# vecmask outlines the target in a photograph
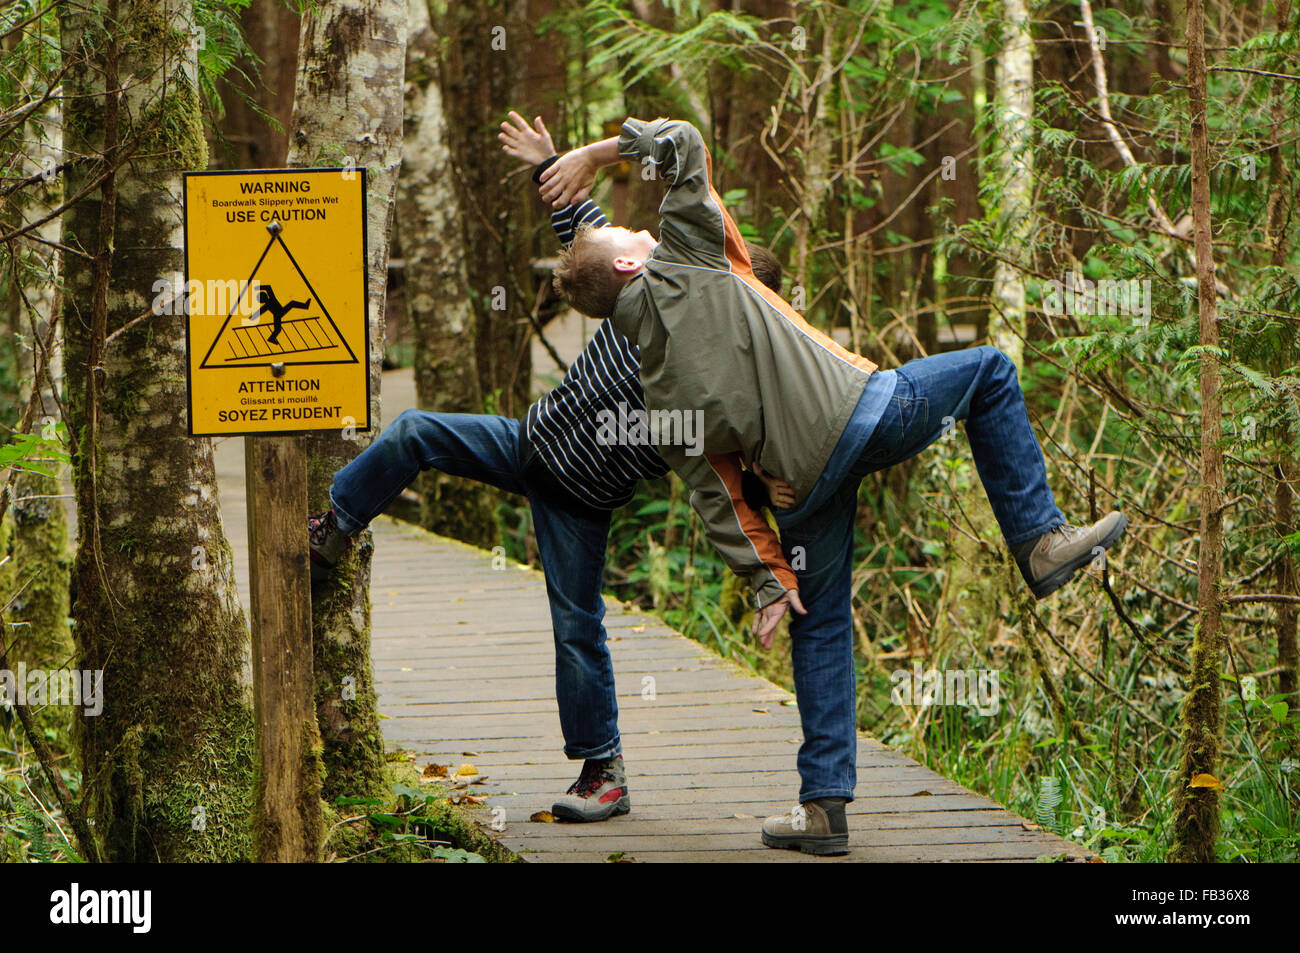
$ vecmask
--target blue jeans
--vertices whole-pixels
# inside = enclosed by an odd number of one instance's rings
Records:
[[[335,475],[329,496],[342,531],[354,536],[389,505],[422,470],[435,469],[528,497],[549,599],[556,652],[556,693],[567,758],[610,758],[621,753],[614,676],[603,623],[605,606],[601,591],[611,514],[562,504],[531,480],[520,456],[519,421],[499,416],[438,413],[407,409],[364,451]]]
[[[850,588],[858,485],[866,475],[910,459],[964,419],[975,465],[1005,539],[1011,545],[1036,537],[1064,523],[1047,483],[1044,459],[1028,417],[1014,363],[994,347],[981,347],[914,360],[897,369],[895,390],[861,450],[846,454],[839,449],[807,499],[792,509],[775,512],[785,556],[795,570],[806,615],[793,614],[790,623],[795,684],[804,738],[798,757],[802,801],[826,797],[852,798],[856,780],[856,686]],[[869,429],[872,421],[855,420],[845,431]]]

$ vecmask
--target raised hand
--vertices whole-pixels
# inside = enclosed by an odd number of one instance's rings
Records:
[[[533,128],[517,111],[510,110],[509,121],[501,123],[501,131],[498,135],[505,153],[530,165],[536,165],[555,154],[555,150],[552,139],[541,117],[535,117]]]
[[[541,175],[539,191],[542,198],[556,208],[564,208],[573,203],[587,199],[594,186],[599,165],[592,156],[589,147],[580,147],[564,154]]]

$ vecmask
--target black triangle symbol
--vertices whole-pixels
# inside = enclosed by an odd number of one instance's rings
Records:
[[[276,232],[271,238],[252,270],[202,361],[199,369],[269,367],[279,364],[293,365],[358,364],[355,354],[280,235]],[[241,303],[250,292],[258,270],[276,241],[281,246],[295,270],[312,295],[307,303],[292,302],[292,306],[306,308],[313,300],[328,323],[327,329],[319,317],[307,317],[280,321],[286,344],[270,340],[266,322],[235,328],[232,333],[236,340],[229,344],[228,355],[214,354]],[[341,346],[349,355],[348,359],[326,360],[283,360],[293,354],[308,354],[313,351],[334,350]],[[261,286],[270,291],[270,284]],[[256,361],[263,356],[265,361]],[[334,338],[328,333],[332,329]]]

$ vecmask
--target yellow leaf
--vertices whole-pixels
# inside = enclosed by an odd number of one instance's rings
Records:
[[[478,769],[472,763],[466,762],[459,767],[456,772],[456,776],[473,776],[479,773]]]
[[[531,822],[552,823],[554,822],[554,817],[549,811],[538,811],[531,815],[529,819]]]
[[[1207,788],[1221,791],[1226,790],[1219,780],[1212,775],[1207,773],[1200,773],[1193,777],[1189,784],[1189,788]]]
[[[438,777],[447,777],[448,773],[448,766],[430,762],[425,767],[423,771],[423,777],[429,778]]]

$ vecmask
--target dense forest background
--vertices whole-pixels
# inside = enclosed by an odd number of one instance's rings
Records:
[[[1086,578],[1042,604],[1031,601],[1002,543],[959,428],[910,463],[867,478],[861,490],[854,590],[861,729],[1113,860],[1296,860],[1300,710],[1297,688],[1300,242],[1295,241],[1300,130],[1300,10],[1289,0],[1248,5],[1214,0],[885,0],[830,2],[355,0],[323,6],[254,0],[15,2],[0,6],[0,373],[6,433],[0,584],[9,667],[117,661],[147,686],[158,658],[188,669],[193,682],[148,688],[138,705],[95,722],[47,707],[28,726],[0,711],[0,842],[8,859],[99,849],[110,857],[243,858],[256,840],[232,821],[250,806],[249,700],[239,677],[247,637],[214,498],[210,445],[186,438],[173,326],[149,312],[154,280],[180,268],[174,215],[155,189],[187,170],[365,164],[384,247],[370,256],[385,366],[412,366],[422,408],[521,416],[538,393],[532,358],[566,318],[548,285],[556,241],[527,173],[499,150],[495,132],[509,109],[544,117],[561,151],[612,134],[624,116],[688,118],[712,147],[716,182],[747,237],[772,249],[786,268],[784,295],[816,325],[886,367],[945,350],[991,342],[1014,356],[1061,510],[1076,524],[1122,508],[1132,523],[1121,545]],[[642,487],[615,519],[605,580],[611,592],[789,687],[788,638],[764,653],[749,634],[745,594],[707,543],[676,477]],[[425,475],[406,514],[436,531],[535,562],[526,503],[446,477]],[[385,788],[365,686],[346,714],[360,731],[333,737],[325,688],[318,697],[325,797],[372,797]],[[997,710],[893,703],[896,671],[997,671]],[[614,169],[593,195],[619,224],[655,229],[659,193],[633,169]],[[365,547],[349,571],[363,585],[316,609],[319,672],[330,673],[364,602]],[[191,786],[221,790],[199,809],[228,821],[219,844],[166,833],[192,827]],[[158,739],[179,698],[197,693],[212,705],[180,720],[187,756]],[[345,446],[312,446],[308,491],[318,501]],[[75,476],[76,524],[64,519],[67,474]],[[203,585],[194,585],[194,539],[204,539]],[[366,48],[381,35],[405,62]],[[81,811],[101,824],[74,836]]]

